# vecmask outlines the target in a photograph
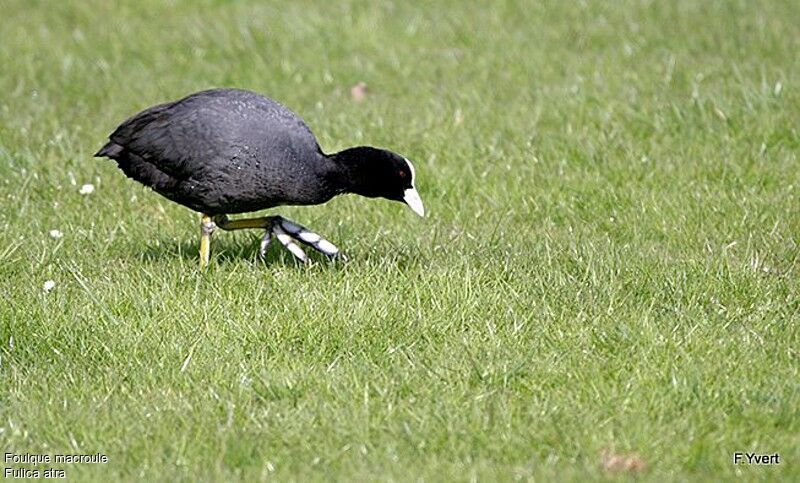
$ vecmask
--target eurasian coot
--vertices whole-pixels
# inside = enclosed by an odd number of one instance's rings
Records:
[[[350,193],[405,202],[417,214],[424,216],[423,204],[415,187],[415,171],[410,161],[391,151],[365,146],[350,148],[334,154],[324,154],[314,135],[301,118],[276,101],[252,92],[236,89],[213,89],[196,93],[179,100],[151,107],[125,121],[109,137],[110,141],[94,155],[114,159],[125,174],[171,200],[201,213],[200,265],[205,266],[209,259],[211,233],[218,227],[224,230],[256,228],[266,230],[261,246],[262,256],[274,235],[299,261],[307,262],[307,257],[296,240],[332,258],[341,255],[333,244],[302,226],[278,216],[231,220],[227,215],[255,211],[282,205],[310,205],[324,203],[337,194]]]

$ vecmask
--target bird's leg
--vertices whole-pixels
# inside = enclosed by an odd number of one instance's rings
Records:
[[[267,230],[261,242],[260,253],[263,257],[274,235],[297,259],[304,263],[308,262],[308,258],[294,239],[312,248],[330,258],[339,257],[346,260],[337,247],[317,234],[300,225],[290,221],[280,216],[272,216],[235,220],[231,220],[223,215],[214,218],[218,227],[225,230],[234,230],[256,228]]]
[[[307,256],[302,249],[280,226],[280,217],[272,216],[234,220],[232,220],[223,215],[215,218],[217,225],[224,230],[229,231],[245,229],[265,229],[265,233],[261,241],[259,253],[262,258],[266,256],[266,252],[274,236],[288,249],[290,253],[302,263],[306,263],[309,261]]]
[[[214,221],[217,227],[227,231],[231,231],[245,229],[271,229],[274,217],[275,216],[270,216],[242,219],[232,220],[225,215],[218,215],[214,217]]]
[[[201,214],[201,231],[200,254],[200,268],[204,269],[208,264],[210,256],[210,252],[211,236],[216,226],[214,222],[210,216],[206,214]]]

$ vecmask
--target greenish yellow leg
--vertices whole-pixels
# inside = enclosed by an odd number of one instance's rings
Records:
[[[200,268],[203,269],[209,264],[210,252],[211,236],[214,230],[215,225],[210,216],[202,213],[201,218],[201,231],[200,254]]]
[[[276,217],[272,216],[233,220],[230,219],[225,215],[214,217],[215,224],[220,228],[227,231],[246,229],[270,229]]]

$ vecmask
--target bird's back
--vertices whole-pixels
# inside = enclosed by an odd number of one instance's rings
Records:
[[[110,135],[110,141],[97,155],[114,158],[126,174],[176,202],[207,213],[234,213],[257,210],[281,204],[309,204],[323,201],[329,197],[317,173],[324,158],[313,134],[301,118],[279,103],[255,93],[236,89],[214,89],[196,93],[177,101],[154,106],[128,119]]]

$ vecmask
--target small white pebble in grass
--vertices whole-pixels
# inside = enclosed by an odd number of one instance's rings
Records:
[[[46,282],[45,280],[43,287],[43,292],[48,293],[54,289],[56,285],[56,282],[52,280],[47,280]]]
[[[351,87],[351,97],[355,102],[360,102],[366,99],[368,92],[368,88],[366,83],[362,82],[358,82],[357,84]]]
[[[88,183],[83,185],[82,185],[79,191],[79,194],[84,195],[88,195],[94,192],[95,188],[93,184]]]
[[[322,239],[317,243],[317,248],[324,252],[328,254],[335,254],[339,252],[338,248],[330,242],[326,240]]]
[[[63,233],[59,230],[55,229],[49,231],[49,236],[54,239],[59,239],[63,237]]]
[[[321,236],[315,233],[306,231],[304,231],[298,234],[299,238],[304,241],[310,243],[316,243],[320,241],[321,240]]]

